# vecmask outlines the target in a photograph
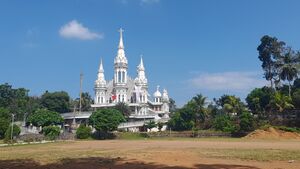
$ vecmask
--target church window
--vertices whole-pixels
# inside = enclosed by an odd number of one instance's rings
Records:
[[[125,83],[125,71],[122,71],[122,82]]]

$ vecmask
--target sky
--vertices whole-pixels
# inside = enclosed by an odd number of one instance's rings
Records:
[[[238,96],[244,99],[252,89],[268,84],[263,77],[263,73],[256,49],[263,35],[275,36],[296,50],[300,49],[300,16],[299,12],[300,0],[229,0],[225,1],[217,0],[98,0],[28,0],[24,1],[14,0],[0,0],[0,84],[7,82],[16,88],[23,87],[30,90],[30,95],[38,96],[47,91],[67,91],[73,99],[79,96],[79,74],[83,72],[83,90],[89,92],[94,96],[93,89],[101,57],[104,65],[106,81],[113,78],[113,61],[116,55],[119,38],[118,28],[124,28],[123,36],[126,55],[129,63],[128,73],[132,77],[136,76],[136,68],[142,54],[149,84],[149,93],[153,94],[158,84],[161,89],[166,88],[171,98],[175,100],[178,106],[182,106],[195,95],[201,93],[210,100],[217,98],[224,94],[230,94]]]

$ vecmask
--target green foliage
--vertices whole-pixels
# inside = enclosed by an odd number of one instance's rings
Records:
[[[24,112],[26,112],[28,103],[28,98],[29,100],[28,94],[29,90],[22,88],[13,89],[12,86],[6,83],[0,85],[0,106],[9,110],[9,112],[13,112],[16,116],[15,115],[15,119],[19,120],[23,119]]]
[[[220,115],[216,117],[213,122],[213,127],[217,130],[219,130],[225,132],[234,132],[236,131],[236,127],[233,122],[233,121],[230,116],[226,115]]]
[[[0,138],[4,138],[5,133],[7,129],[9,126],[11,117],[9,113],[9,110],[4,108],[1,108],[0,106]]]
[[[89,119],[89,124],[93,126],[97,131],[106,132],[110,132],[116,130],[117,130],[117,128],[120,123],[125,121],[125,119],[121,112],[117,111],[119,110],[111,109],[100,109],[99,111],[93,112]]]
[[[185,108],[180,109],[172,115],[171,119],[168,122],[168,128],[171,128],[172,130],[179,131],[190,130],[194,127],[194,123],[193,114],[188,108],[184,107]]]
[[[88,92],[83,92],[81,96],[82,97],[81,100],[81,111],[87,111],[91,110],[91,104],[93,104],[93,100],[91,96]],[[80,106],[80,98],[76,98],[73,102],[73,105],[71,106],[76,106],[78,109]]]
[[[60,128],[56,126],[46,126],[44,127],[43,127],[42,131],[43,133],[48,139],[53,140],[54,140],[59,136],[60,132]]]
[[[120,102],[116,104],[115,109],[121,112],[125,118],[128,118],[130,115],[130,108],[127,104],[123,102]]]
[[[280,126],[276,127],[277,128],[284,131],[291,132],[295,132],[300,133],[300,128],[294,127],[293,127]]]
[[[10,140],[11,140],[11,135],[12,133],[14,138],[15,137],[19,135],[21,131],[20,127],[15,124],[14,123],[13,128],[11,124],[7,129],[5,133],[5,140],[6,142]],[[13,129],[13,133],[12,131]]]
[[[255,121],[252,115],[248,112],[243,112],[239,117],[239,128],[240,126],[239,130],[240,132],[244,132],[253,131],[254,130],[256,126],[255,125]]]
[[[287,96],[286,96],[283,94],[279,92],[275,92],[275,94],[271,96],[271,99],[268,105],[267,106],[268,109],[273,112],[283,112],[285,110],[290,109],[295,107],[293,106],[291,97]]]
[[[292,96],[292,100],[293,104],[295,107],[295,108],[300,109],[300,88],[298,89],[297,89],[293,92]]]
[[[224,113],[228,115],[236,114],[238,115],[244,111],[245,110],[245,106],[243,102],[237,97],[233,95],[224,95],[216,101],[217,105],[221,106]]]
[[[55,92],[51,93],[47,91],[42,95],[41,100],[41,105],[45,108],[49,110],[61,113],[64,113],[70,111],[70,98],[67,92],[62,91],[60,92]]]
[[[151,120],[145,124],[145,127],[150,130],[153,128],[157,127],[157,124],[153,121]]]
[[[246,98],[246,101],[248,105],[248,108],[253,112],[251,113],[257,114],[261,117],[265,117],[266,115],[267,106],[270,102],[270,101],[273,96],[275,92],[274,89],[268,87],[265,87],[261,88],[257,88],[251,91]]]
[[[6,132],[8,128],[10,123],[9,120],[4,118],[0,118],[0,139],[3,138],[4,138],[5,132]]]
[[[86,139],[90,137],[91,135],[92,129],[89,127],[82,124],[78,127],[80,128],[77,128],[76,133],[76,137],[80,139]]]
[[[260,45],[257,48],[259,55],[258,57],[259,59],[262,63],[262,67],[264,71],[264,75],[266,79],[267,80],[271,82],[271,86],[273,89],[273,81],[276,80],[277,80],[278,72],[276,65],[276,59],[280,57],[282,51],[285,44],[284,42],[280,41],[275,37],[271,37],[267,35],[266,35],[262,37],[260,41],[261,41]]]
[[[164,123],[160,122],[159,122],[158,121],[157,126],[159,131],[161,131],[162,127],[163,129]]]
[[[47,110],[48,109],[40,109],[38,110],[28,117],[28,121],[26,122],[31,123],[35,126],[43,126],[41,127],[52,125],[57,125],[62,123],[63,121],[63,119],[59,113]]]

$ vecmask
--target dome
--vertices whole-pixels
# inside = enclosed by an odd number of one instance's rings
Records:
[[[153,95],[155,97],[161,97],[162,95],[160,91],[159,90],[159,86],[157,86],[157,90],[156,91]]]

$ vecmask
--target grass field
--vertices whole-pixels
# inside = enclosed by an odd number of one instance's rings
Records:
[[[0,168],[25,168],[70,168],[74,169],[79,168],[130,168],[204,168],[230,168],[241,169],[272,168],[277,169],[281,168],[298,169],[300,165],[300,142],[296,140],[262,140],[227,138],[211,138],[203,139],[181,138],[147,139],[129,135],[123,137],[127,140],[118,140],[96,141],[91,140],[60,142],[41,144],[0,147]]]

